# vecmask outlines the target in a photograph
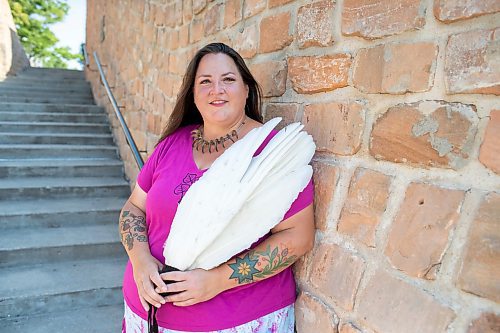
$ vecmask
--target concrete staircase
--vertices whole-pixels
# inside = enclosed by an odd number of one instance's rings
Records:
[[[37,333],[78,332],[87,333],[120,332],[123,309],[121,287],[126,255],[119,241],[117,222],[121,207],[130,193],[128,183],[124,180],[123,165],[117,154],[104,110],[94,104],[89,84],[85,81],[82,71],[33,68],[0,83],[0,332],[11,333],[24,332]]]

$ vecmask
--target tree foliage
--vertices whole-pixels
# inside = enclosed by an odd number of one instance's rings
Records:
[[[9,3],[19,38],[29,58],[36,63],[44,67],[50,67],[67,68],[67,61],[74,59],[83,60],[81,55],[72,53],[69,47],[62,47],[56,46],[59,40],[50,29],[50,25],[60,22],[63,20],[68,11],[69,7],[65,0],[9,0]]]

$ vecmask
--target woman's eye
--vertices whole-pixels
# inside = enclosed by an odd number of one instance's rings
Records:
[[[231,77],[228,77],[224,78],[224,81],[228,82],[232,82],[237,81],[233,78]]]
[[[207,79],[203,79],[205,80],[200,81],[200,84],[206,84],[211,82]]]

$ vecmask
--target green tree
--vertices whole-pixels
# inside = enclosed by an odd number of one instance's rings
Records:
[[[65,0],[9,0],[9,2],[19,38],[29,58],[38,64],[44,67],[61,68],[67,68],[67,61],[77,59],[82,63],[83,59],[81,54],[76,54],[72,53],[69,47],[57,47],[58,39],[50,29],[50,25],[62,21],[68,11],[69,7]]]

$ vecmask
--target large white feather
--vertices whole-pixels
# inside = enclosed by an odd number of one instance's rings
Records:
[[[314,153],[315,147],[311,137],[300,130],[304,127],[298,123],[289,125],[276,134],[257,157],[252,156],[281,118],[276,118],[249,132],[243,139],[236,142],[220,156],[197,182],[191,186],[178,207],[164,250],[166,263],[182,270],[198,267],[208,269],[216,266],[248,247],[256,240],[265,234],[279,222],[298,194],[307,184],[312,174],[312,168],[308,165]],[[267,209],[269,202],[273,202],[272,209]],[[259,222],[257,227],[255,221]]]

